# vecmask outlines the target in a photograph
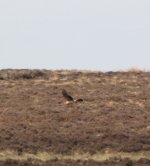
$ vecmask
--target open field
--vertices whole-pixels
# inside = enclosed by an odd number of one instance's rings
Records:
[[[64,166],[77,165],[81,166],[86,165],[86,166],[95,165],[110,166],[114,165],[119,166],[129,166],[133,165],[138,166],[150,166],[150,72],[135,71],[125,72],[108,72],[104,73],[100,72],[76,71],[59,71],[37,70],[1,70],[0,73],[0,165],[51,165],[55,166],[59,165]],[[61,92],[65,87],[71,94],[77,98],[83,98],[84,102],[65,105],[65,100],[62,96]]]

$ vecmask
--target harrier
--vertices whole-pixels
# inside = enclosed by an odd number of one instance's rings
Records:
[[[75,99],[70,95],[68,93],[64,88],[62,91],[63,98],[64,97],[67,101],[66,100],[65,104],[69,104],[75,102],[82,102],[84,100],[80,98],[79,99]]]

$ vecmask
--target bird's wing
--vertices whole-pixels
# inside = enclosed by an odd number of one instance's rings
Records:
[[[65,89],[63,89],[62,92],[63,97],[69,101],[73,101],[74,100],[72,96],[69,95]]]
[[[83,102],[83,100],[84,99],[80,98],[75,101],[77,102]]]

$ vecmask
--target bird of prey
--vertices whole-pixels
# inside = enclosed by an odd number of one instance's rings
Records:
[[[80,98],[79,99],[75,99],[69,94],[68,93],[64,88],[62,91],[63,98],[64,97],[67,101],[64,103],[69,104],[75,102],[82,102],[84,100]]]

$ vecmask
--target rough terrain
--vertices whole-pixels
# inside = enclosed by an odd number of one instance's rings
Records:
[[[0,70],[0,165],[62,165],[66,166],[75,165],[93,165],[104,165],[108,166],[113,165],[127,165],[146,166],[150,165],[150,72],[135,71],[121,72],[104,72],[76,71],[70,71],[60,70],[56,71],[40,70],[9,70]],[[62,96],[61,91],[65,88],[72,95],[76,98],[84,98],[83,102],[66,105],[65,100]]]

